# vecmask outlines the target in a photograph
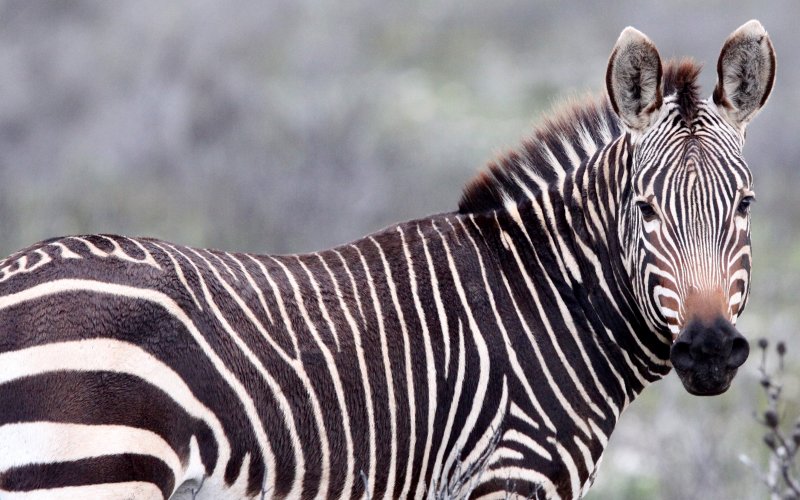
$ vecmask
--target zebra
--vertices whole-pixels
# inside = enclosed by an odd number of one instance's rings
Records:
[[[741,156],[746,127],[768,98],[775,79],[775,53],[764,27],[754,19],[732,32],[721,49],[714,92],[707,100],[698,96],[699,65],[689,59],[663,62],[652,40],[632,27],[624,29],[614,47],[606,70],[606,95],[570,103],[545,121],[519,148],[496,159],[466,187],[457,210],[395,225],[351,243],[315,253],[276,256],[197,249],[154,239],[97,234],[48,239],[0,261],[0,493],[4,499],[117,498],[441,498],[514,497],[563,499],[583,497],[593,481],[604,449],[621,412],[650,384],[674,369],[690,394],[712,395],[724,392],[749,353],[748,341],[734,328],[748,298],[751,259],[749,210],[754,197],[752,176]]]

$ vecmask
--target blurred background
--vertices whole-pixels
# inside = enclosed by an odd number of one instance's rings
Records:
[[[795,332],[800,316],[796,303],[800,290],[800,167],[800,38],[797,34],[800,6],[798,1],[664,1],[649,6],[633,0],[610,2],[555,2],[522,0],[411,2],[284,0],[221,2],[208,0],[62,1],[0,1],[0,252],[4,255],[45,238],[70,233],[108,232],[159,237],[184,244],[265,253],[310,251],[346,242],[396,221],[455,209],[463,185],[494,155],[516,145],[532,124],[560,99],[602,89],[607,58],[620,30],[632,24],[653,38],[663,57],[692,55],[707,65],[701,80],[706,96],[713,88],[717,55],[727,34],[754,17],[766,25],[778,53],[778,79],[769,104],[749,128],[745,154],[757,180],[758,203],[753,212],[754,271],[751,300],[739,326],[746,335],[788,341],[790,367],[784,379],[788,416],[798,415],[800,344]],[[767,498],[755,474],[738,460],[741,453],[761,464],[766,454],[753,414],[763,403],[757,375],[758,356],[752,355],[728,393],[715,399],[688,396],[674,375],[652,386],[623,416],[613,436],[590,499],[734,499]]]

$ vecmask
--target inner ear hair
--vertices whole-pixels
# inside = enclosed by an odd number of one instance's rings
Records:
[[[662,102],[661,80],[662,76],[661,58],[653,42],[646,35],[629,26],[621,34],[611,54],[606,75],[606,83],[609,96],[613,108],[628,128],[640,132],[649,126],[652,114],[660,109]]]
[[[750,121],[766,102],[774,85],[776,62],[775,52],[768,34],[759,21],[752,20],[743,25],[731,34],[723,45],[717,65],[718,80],[713,95],[713,100],[735,127],[742,129]]]

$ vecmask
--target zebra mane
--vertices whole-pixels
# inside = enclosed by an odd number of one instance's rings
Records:
[[[677,106],[680,114],[686,124],[689,125],[693,122],[697,114],[698,104],[701,100],[699,96],[699,87],[697,83],[697,79],[702,68],[702,66],[691,58],[684,58],[677,61],[672,60],[667,63],[664,70],[663,84],[665,96],[675,95]]]
[[[468,183],[459,202],[459,213],[477,213],[500,209],[508,201],[520,202],[542,191],[543,187],[552,184],[579,165],[604,145],[610,143],[623,132],[622,126],[607,97],[603,95],[569,100],[545,118],[529,137],[524,139],[521,146],[493,160],[474,178]],[[681,116],[688,124],[694,119],[700,99],[696,80],[702,66],[687,58],[678,61],[672,60],[666,62],[663,75],[663,86],[665,98],[674,95]]]

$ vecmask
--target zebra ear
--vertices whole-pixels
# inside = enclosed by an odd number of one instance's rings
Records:
[[[717,65],[718,79],[713,95],[713,100],[727,120],[738,129],[743,130],[746,125],[764,105],[773,87],[776,67],[776,58],[774,49],[766,31],[759,21],[751,20],[740,27],[730,35],[723,45]]]
[[[662,73],[661,58],[653,42],[644,34],[632,27],[627,27],[622,32],[610,56],[606,76],[606,84],[611,103],[615,111],[630,130],[641,132],[648,128],[654,115],[660,110],[662,103],[661,81]]]

